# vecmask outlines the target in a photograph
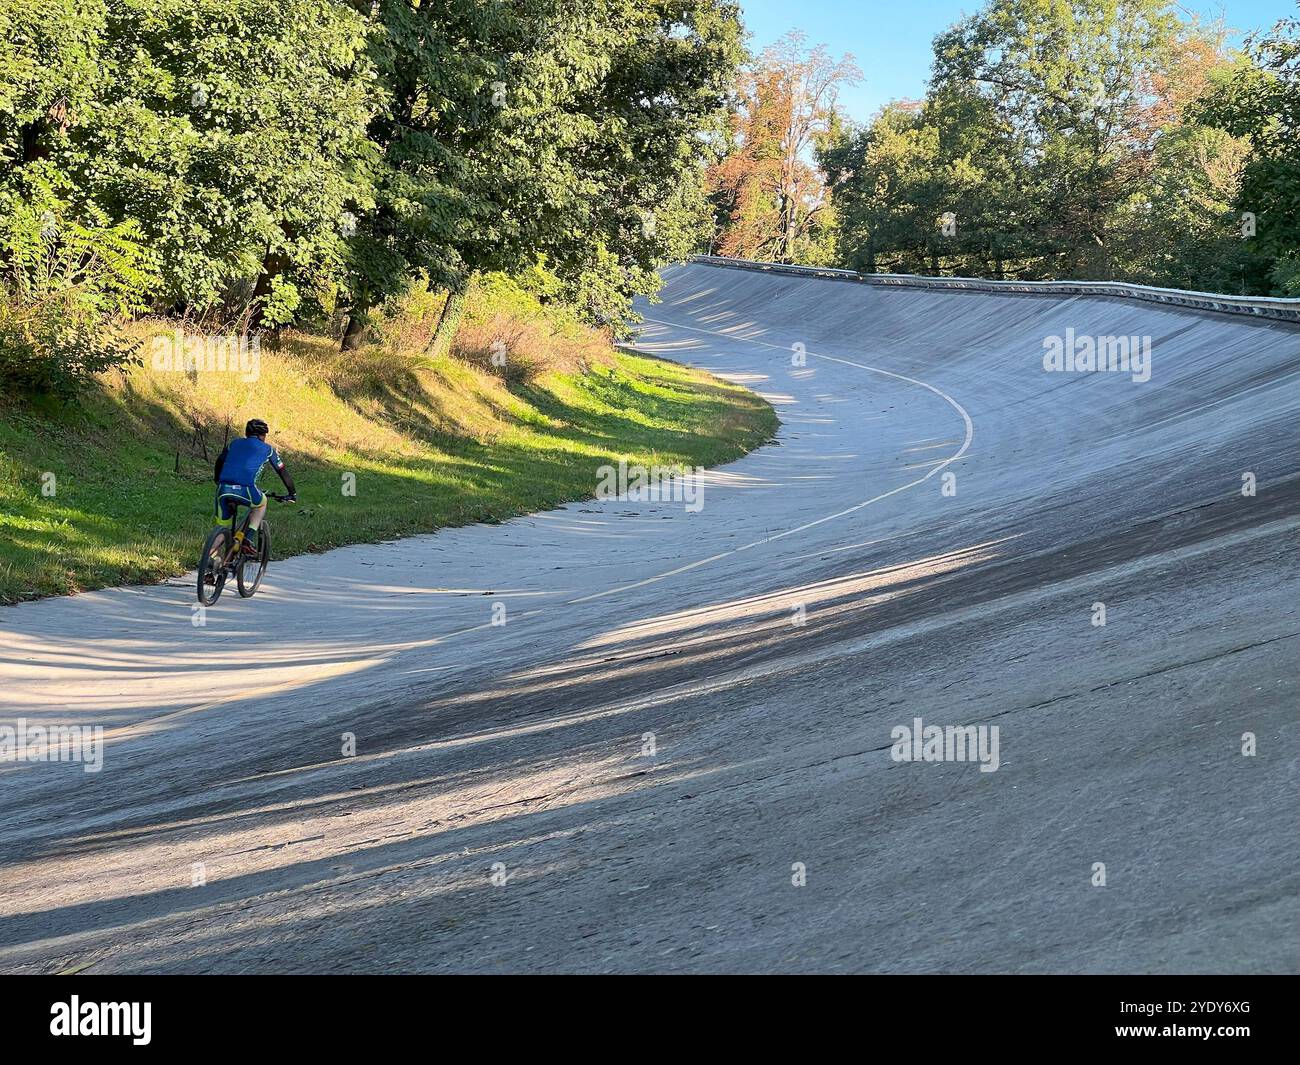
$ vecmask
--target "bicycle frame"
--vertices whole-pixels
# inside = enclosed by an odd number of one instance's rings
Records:
[[[223,569],[228,569],[237,558],[242,545],[246,541],[253,508],[247,503],[233,498],[233,509],[230,520],[231,540],[221,564]],[[282,503],[289,497],[267,491],[264,495],[267,501],[272,499]],[[221,497],[216,498],[216,511],[220,513]],[[242,523],[240,519],[240,510],[244,511]],[[219,524],[226,524],[222,520]]]
[[[246,551],[254,506],[235,497],[229,497],[229,519],[221,516],[226,509],[219,495],[217,501],[217,523],[205,541],[198,571],[198,595],[200,603],[206,606],[215,605],[227,580],[233,577],[237,580],[240,597],[250,598],[260,586],[270,559],[269,522],[259,523],[260,534],[257,551]],[[255,561],[256,568],[251,580],[247,579],[246,564]],[[266,492],[266,497],[287,502],[291,497]]]
[[[237,558],[242,544],[247,536],[252,509],[245,503],[233,500],[233,509],[229,520],[231,533],[230,539],[225,553],[221,562],[221,569],[228,569]],[[220,513],[221,499],[217,497],[217,512]],[[243,517],[241,522],[240,515],[243,510]],[[226,521],[219,521],[223,526]]]

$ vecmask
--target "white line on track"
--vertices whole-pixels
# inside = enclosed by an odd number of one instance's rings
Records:
[[[956,410],[964,422],[965,436],[959,449],[949,457],[936,463],[932,469],[922,477],[870,498],[845,509],[782,532],[771,535],[645,579],[566,601],[566,605],[585,602],[646,586],[695,569],[713,562],[799,533],[822,524],[848,515],[889,497],[919,485],[965,455],[973,439],[973,423],[966,409],[947,393],[925,381],[839,357],[805,351],[807,356],[862,369],[922,387],[939,396]],[[683,325],[645,317],[645,322],[722,337],[732,342],[761,346],[784,351],[793,350],[788,346],[735,336],[723,331]]]

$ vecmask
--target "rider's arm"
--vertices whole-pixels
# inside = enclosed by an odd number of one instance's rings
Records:
[[[220,474],[229,451],[229,444],[224,446],[216,460],[214,471],[214,483],[220,483]]]
[[[296,495],[296,491],[293,479],[287,468],[277,452],[273,452],[270,461],[273,468],[283,483],[288,493],[291,497]]]

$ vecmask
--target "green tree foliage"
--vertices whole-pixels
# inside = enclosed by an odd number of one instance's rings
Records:
[[[820,153],[831,183],[839,210],[841,260],[853,269],[913,273],[938,273],[941,260],[962,259],[974,271],[1003,277],[1006,257],[1023,248],[1024,213],[1011,153],[1005,147],[1011,138],[987,100],[975,92],[951,90],[937,94],[925,103],[901,103],[888,106],[869,127],[849,130]]]
[[[626,320],[632,295],[658,290],[657,267],[692,253],[708,225],[707,166],[714,158],[705,145],[719,142],[726,126],[726,105],[743,51],[737,5],[719,0],[619,0],[611,27],[608,74],[577,99],[577,113],[588,118],[580,127],[583,136],[569,162],[586,181],[577,186],[543,251],[548,264],[564,284],[564,296],[582,308],[590,319],[615,324]]]
[[[703,211],[703,137],[718,127],[740,52],[737,7],[721,0],[537,0],[523,4],[483,3],[479,0],[382,0],[373,53],[392,96],[371,124],[371,137],[385,152],[374,212],[364,218],[353,257],[354,320],[419,275],[451,292],[453,308],[476,273],[517,272],[543,261],[564,283],[564,297],[582,307],[592,320],[620,320],[634,293],[654,291],[658,265],[684,254]]]
[[[931,88],[923,102],[890,105],[866,127],[846,129],[820,154],[839,207],[841,261],[853,268],[1002,277],[1119,279],[1186,287],[1266,292],[1259,251],[1242,239],[1238,204],[1243,177],[1259,166],[1252,153],[1251,132],[1283,153],[1289,148],[1276,123],[1284,74],[1267,72],[1259,59],[1232,63],[1220,28],[1181,21],[1166,0],[992,0],[984,9],[937,36]],[[1254,106],[1234,111],[1226,100],[1234,92]],[[1206,100],[1220,100],[1213,114]]]
[[[1269,284],[1280,295],[1300,295],[1300,18],[1280,21],[1270,32],[1251,39],[1245,56],[1219,76],[1197,110],[1202,121],[1248,142],[1251,148],[1235,203],[1237,210],[1253,217],[1255,233],[1246,242],[1254,258],[1242,269],[1251,268],[1255,289]]]
[[[256,0],[118,0],[113,67],[122,104],[112,109],[117,122],[102,131],[98,148],[109,161],[100,176],[105,200],[121,215],[141,217],[167,264],[167,285],[159,295],[163,303],[234,309],[252,299],[254,313],[269,324],[285,323],[323,287],[341,280],[347,219],[373,202],[369,180],[376,156],[364,127],[377,102],[376,74],[368,60],[364,19],[334,0],[282,0],[273,6]]]
[[[85,194],[67,163],[72,132],[80,116],[92,109],[105,81],[99,54],[106,26],[104,8],[69,0],[36,0],[30,5],[0,7],[0,386],[63,397],[73,394],[92,374],[132,359],[135,350],[102,325],[106,316],[140,309],[143,294],[157,278],[155,258],[145,247],[135,219],[114,220]]]
[[[1029,222],[1042,239],[1043,269],[1055,276],[1106,277],[1115,273],[1110,222],[1118,205],[1130,194],[1134,163],[1151,148],[1153,132],[1144,120],[1142,98],[1157,76],[1167,71],[1179,23],[1166,0],[1076,0],[1070,4],[1046,0],[994,0],[986,8],[935,39],[934,83],[941,88],[972,86],[989,102],[1012,147],[1020,149],[1022,198],[1034,215]]]
[[[113,224],[134,223],[159,267],[158,283],[138,294],[155,307],[203,311],[218,307],[235,314],[249,305],[268,323],[284,322],[324,283],[342,278],[343,241],[339,228],[348,206],[370,203],[368,172],[373,151],[364,130],[376,99],[375,73],[367,59],[364,19],[332,0],[66,0],[70,14],[60,22],[64,0],[40,0],[50,9],[47,24],[67,27],[55,41],[41,42],[51,33],[33,25],[10,46],[48,76],[0,135],[13,166],[0,182],[0,194],[32,202],[33,190],[41,184],[66,198],[75,217],[100,212]],[[3,0],[9,20],[31,20],[15,2]]]
[[[7,300],[34,299],[32,241],[70,270],[87,309],[105,314],[149,309],[262,328],[348,311],[350,339],[359,338],[374,307],[416,285],[451,292],[456,307],[475,275],[545,266],[560,287],[554,298],[574,302],[589,320],[622,321],[634,293],[654,291],[658,265],[685,254],[706,210],[704,176],[741,52],[738,7],[729,0],[0,0],[0,255]]]

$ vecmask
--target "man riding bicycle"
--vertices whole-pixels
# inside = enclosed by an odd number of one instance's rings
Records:
[[[225,446],[216,460],[214,478],[217,484],[217,522],[224,525],[232,522],[237,502],[250,507],[249,527],[253,534],[249,539],[253,542],[267,510],[267,496],[255,483],[268,461],[283,483],[288,493],[287,503],[296,501],[296,493],[293,481],[277,451],[265,441],[270,428],[263,419],[254,418],[247,423],[244,438],[236,439]],[[243,536],[242,529],[235,532],[235,548],[246,554],[256,555],[259,551],[255,542],[240,543]]]

